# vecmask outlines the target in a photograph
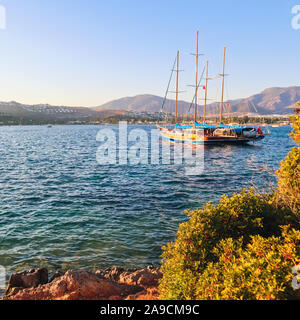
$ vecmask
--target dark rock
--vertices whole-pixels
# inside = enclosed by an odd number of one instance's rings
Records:
[[[60,277],[64,276],[65,272],[66,271],[58,270],[51,276],[51,277],[49,281],[50,282],[54,281],[55,279]]]
[[[33,270],[12,274],[10,277],[6,293],[7,296],[18,290],[14,290],[14,288],[20,289],[27,288],[34,288],[40,285],[46,284],[48,281],[48,270],[44,268],[40,268],[42,269],[31,269]]]

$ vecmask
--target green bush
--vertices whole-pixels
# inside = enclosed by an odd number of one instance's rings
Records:
[[[300,221],[300,160],[300,148],[293,148],[289,154],[287,155],[285,160],[281,162],[281,168],[277,171],[278,181],[278,198],[298,216],[298,221]]]
[[[186,211],[189,216],[188,221],[180,225],[176,240],[163,248],[162,263],[162,268],[163,276],[159,287],[162,299],[173,299],[177,300],[186,299],[196,299],[201,288],[199,281],[202,273],[207,269],[209,264],[218,262],[218,257],[215,250],[220,241],[230,238],[241,241],[241,248],[245,248],[250,242],[253,236],[271,237],[281,235],[281,230],[280,226],[286,224],[295,224],[294,218],[289,209],[278,207],[273,204],[273,195],[258,195],[251,188],[248,192],[244,190],[239,194],[235,194],[230,198],[226,196],[222,197],[218,205],[214,206],[210,203],[206,204],[203,209],[192,211]]]
[[[213,299],[224,300],[283,300],[300,298],[299,291],[294,290],[291,285],[293,279],[292,268],[296,265],[300,264],[299,251],[300,231],[290,230],[285,226],[281,237],[276,237],[264,238],[260,236],[254,236],[251,241],[243,251],[243,239],[236,240],[230,239],[223,240],[215,247],[214,252],[218,260],[216,263],[211,262],[200,276],[196,286],[196,298],[200,300],[209,300]]]
[[[293,278],[292,268],[300,263],[300,250],[299,246],[300,236],[299,228],[300,224],[300,148],[293,148],[281,165],[277,172],[278,178],[278,187],[272,194],[258,195],[252,188],[248,192],[244,190],[239,194],[235,194],[230,198],[224,195],[217,206],[208,203],[201,209],[187,212],[190,220],[180,225],[176,240],[163,247],[162,266],[163,277],[159,283],[160,298],[177,300],[202,299],[289,299],[300,298],[299,290],[295,292],[290,285]],[[290,134],[297,142],[300,135],[300,116],[292,117],[294,131]]]
[[[280,168],[277,172],[278,180],[278,191],[276,196],[283,204],[291,209],[298,218],[298,222],[300,222],[300,147],[294,148],[290,151],[285,160],[281,162]],[[293,126],[293,130],[291,134],[295,141],[300,137],[300,116],[295,116],[291,118]]]
[[[300,143],[300,116],[298,115],[296,116],[294,116],[290,117],[291,123],[292,121],[293,130],[290,135],[295,141],[295,142]],[[300,107],[300,102],[298,104]]]

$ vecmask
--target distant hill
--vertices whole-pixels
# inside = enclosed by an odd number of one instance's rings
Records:
[[[48,104],[28,105],[23,104],[13,101],[9,102],[0,102],[0,123],[24,123],[28,124],[33,123],[64,123],[72,121],[86,121],[101,120],[126,114],[128,113],[123,110],[101,110],[97,111],[89,108],[81,107],[52,106]]]
[[[99,110],[99,111],[88,108],[80,107],[52,106],[48,104],[27,105],[23,104],[13,101],[9,102],[0,102],[0,118],[8,118],[24,120],[31,120],[35,122],[39,121],[43,122],[62,121],[62,122],[69,121],[73,121],[89,119],[103,119],[111,117],[120,115],[127,114],[127,112],[123,110]]]
[[[296,102],[300,100],[300,87],[293,86],[295,87],[279,88],[269,88],[260,93],[247,98],[227,101],[230,105],[230,110],[226,110],[238,115],[252,113],[256,113],[256,109],[259,115],[268,115],[273,114],[286,115],[294,112],[290,109]],[[94,110],[122,110],[138,112],[146,111],[151,113],[160,111],[162,106],[163,98],[158,96],[150,95],[138,95],[136,96],[123,98],[109,102],[101,106],[94,108]],[[179,111],[185,113],[189,110],[191,103],[183,101],[179,101]],[[174,100],[167,100],[163,109],[167,112],[174,112]],[[219,104],[213,103],[208,105],[208,112],[215,114],[219,108]],[[199,112],[203,111],[201,105],[199,108]]]
[[[131,119],[148,118],[150,114],[160,111],[163,101],[162,97],[147,94],[124,98],[112,101],[101,106],[93,108],[79,107],[53,106],[47,104],[27,105],[12,101],[10,102],[0,102],[0,124],[21,123],[29,124],[34,123],[66,123],[76,121],[86,122],[93,121],[104,121],[107,119]],[[300,87],[289,87],[287,88],[269,88],[260,93],[247,98],[234,100],[229,101],[225,103],[224,114],[229,113],[236,115],[243,115],[256,113],[260,115],[286,115],[294,113],[291,107],[298,101],[300,101]],[[213,103],[208,105],[207,112],[211,115],[216,115],[219,111],[219,103]],[[179,113],[186,113],[190,109],[191,103],[183,101],[179,101]],[[167,99],[164,108],[164,112],[174,112],[175,101]],[[199,115],[204,109],[199,105]],[[193,114],[193,105],[191,108],[191,114]],[[229,102],[230,108],[225,107]],[[155,114],[149,117],[155,118]]]
[[[135,112],[150,112],[152,113],[160,111],[164,99],[158,96],[147,94],[142,95],[138,95],[133,97],[127,97],[112,101],[98,107],[92,109],[96,110],[123,110]],[[169,112],[174,112],[174,100],[167,99],[164,107],[164,111]],[[189,109],[190,103],[183,101],[179,101],[179,108],[181,112],[185,112]]]
[[[300,101],[300,87],[294,87],[282,88],[278,87],[274,88],[270,88],[265,90],[259,94],[250,97],[245,99],[241,99],[236,101],[232,104],[232,112],[247,112],[247,107],[249,111],[249,106],[255,105],[259,114],[290,114],[294,112],[290,108],[294,106],[296,102]]]

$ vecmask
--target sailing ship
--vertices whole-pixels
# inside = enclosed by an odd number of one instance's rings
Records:
[[[260,127],[249,127],[236,124],[231,124],[227,125],[223,124],[224,93],[225,75],[226,51],[226,47],[224,47],[222,74],[218,75],[222,78],[222,84],[220,108],[220,119],[218,124],[209,124],[206,122],[207,112],[207,102],[208,80],[213,79],[208,77],[208,60],[206,63],[206,77],[204,89],[205,89],[205,94],[203,118],[202,124],[197,121],[198,115],[197,116],[198,104],[197,106],[198,91],[200,84],[198,81],[198,60],[199,56],[198,47],[199,32],[197,30],[196,59],[196,73],[194,107],[194,123],[191,125],[178,124],[178,109],[179,63],[179,51],[177,51],[177,56],[174,65],[177,64],[176,71],[173,67],[171,78],[174,70],[176,73],[176,83],[175,118],[175,126],[172,127],[156,125],[162,138],[174,142],[194,143],[205,144],[246,144],[250,142],[256,142],[264,139],[267,133],[263,133]]]

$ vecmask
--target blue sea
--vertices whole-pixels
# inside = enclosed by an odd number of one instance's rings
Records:
[[[291,127],[270,128],[272,135],[255,145],[244,146],[216,146],[204,147],[205,166],[203,174],[196,176],[188,176],[181,167],[174,165],[100,165],[96,160],[97,147],[102,144],[95,140],[99,129],[118,129],[113,126],[75,126],[22,126],[0,127],[0,264],[10,272],[27,268],[45,266],[51,270],[72,268],[81,269],[97,269],[115,265],[127,267],[133,266],[142,267],[160,262],[161,246],[174,239],[180,223],[186,220],[185,209],[199,208],[208,201],[216,203],[222,194],[230,195],[246,187],[254,186],[266,190],[276,182],[271,171],[276,169],[294,144],[288,136]],[[151,132],[152,126],[133,126],[128,128],[142,129]]]

